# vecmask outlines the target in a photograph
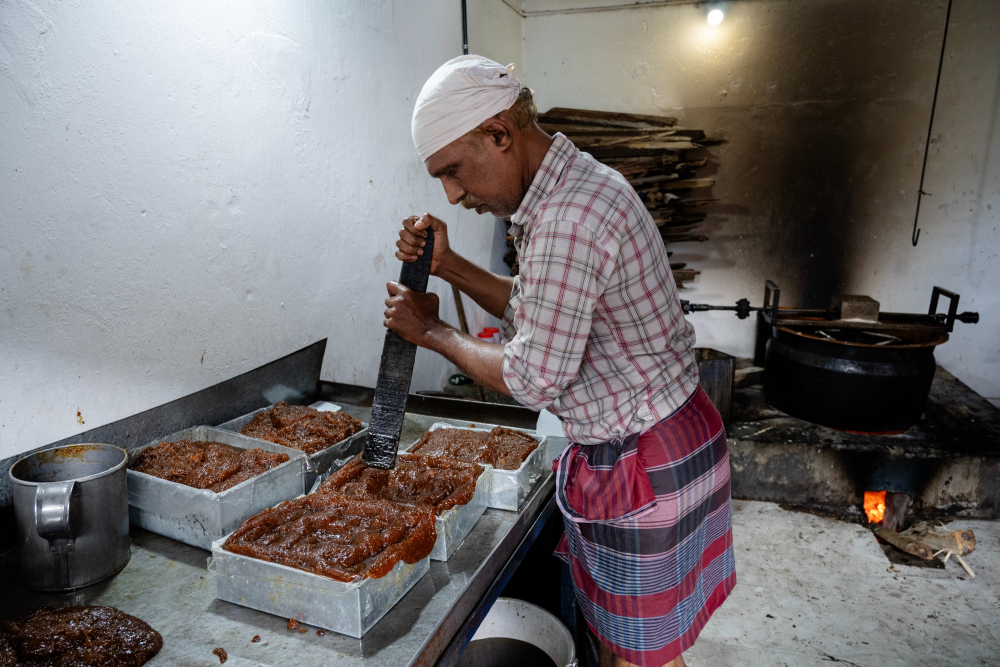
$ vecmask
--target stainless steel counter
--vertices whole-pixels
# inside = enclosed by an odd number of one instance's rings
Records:
[[[100,604],[113,606],[145,620],[164,636],[164,648],[149,664],[155,667],[163,665],[207,666],[220,664],[211,651],[220,646],[229,654],[227,665],[327,666],[380,665],[395,667],[436,664],[443,653],[445,664],[455,657],[462,641],[473,629],[544,522],[554,511],[552,474],[542,477],[518,513],[488,509],[455,555],[447,562],[432,562],[429,573],[361,640],[332,633],[318,635],[314,627],[303,633],[286,629],[287,620],[215,599],[215,585],[205,568],[210,553],[134,527],[132,531],[132,560],[120,574],[100,584],[69,595],[43,595],[20,587],[15,564],[7,561],[0,568],[0,618],[18,610],[45,604]],[[445,421],[464,426],[470,422],[407,414],[402,443],[412,442],[434,422]],[[546,457],[550,462],[568,444],[564,438],[548,438]],[[345,406],[345,410],[367,421],[370,409]],[[251,642],[255,635],[261,636],[258,643]]]

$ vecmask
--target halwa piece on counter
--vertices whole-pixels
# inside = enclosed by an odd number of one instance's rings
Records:
[[[443,456],[469,462],[488,464],[499,470],[518,470],[531,452],[538,448],[538,441],[528,434],[508,428],[498,426],[488,433],[452,428],[441,428],[427,432],[407,451],[430,456]]]
[[[99,665],[109,667],[139,667],[156,655],[162,646],[162,637],[145,622],[112,607],[100,606],[72,606],[59,608],[42,607],[16,614],[0,622],[0,667],[70,667],[80,665]]]
[[[437,539],[434,514],[427,508],[381,500],[366,500],[331,494],[312,494],[279,504],[248,519],[226,540],[223,548],[230,552],[284,565],[347,582],[367,577],[379,578],[389,573],[400,559],[411,565],[429,556]]]
[[[451,459],[413,454],[402,454],[397,457],[396,466],[389,470],[371,468],[364,464],[359,455],[329,477],[320,487],[319,493],[336,493],[347,496],[387,500],[431,507],[437,516],[454,507],[467,504],[472,498],[476,489],[476,483],[483,470],[480,465]]]
[[[308,455],[321,451],[361,431],[363,426],[361,420],[342,412],[322,412],[307,406],[291,406],[279,401],[273,408],[256,415],[239,433],[303,451]]]
[[[165,442],[145,449],[140,452],[131,466],[132,470],[196,488],[220,492],[231,488],[242,482],[257,476],[289,460],[288,454],[272,452],[258,448],[241,450],[223,443],[181,440],[174,442]]]

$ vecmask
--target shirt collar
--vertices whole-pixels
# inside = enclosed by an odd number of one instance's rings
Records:
[[[521,235],[541,204],[556,187],[568,163],[578,151],[574,144],[561,133],[557,132],[519,207],[517,211],[510,219],[512,235],[517,236]]]

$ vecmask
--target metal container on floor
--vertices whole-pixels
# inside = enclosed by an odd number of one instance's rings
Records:
[[[571,633],[561,621],[549,612],[533,604],[517,599],[501,597],[497,599],[458,661],[458,667],[518,667],[544,664],[546,656],[555,667],[577,667],[574,641]]]
[[[128,458],[125,450],[108,444],[88,443],[65,446],[35,453],[18,461],[9,471],[16,519],[18,554],[25,586],[39,590],[70,590],[93,584],[117,573],[129,563],[130,551],[126,466]]]

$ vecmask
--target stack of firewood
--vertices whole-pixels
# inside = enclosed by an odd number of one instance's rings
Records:
[[[719,142],[707,139],[703,131],[676,127],[676,119],[667,117],[561,108],[553,108],[539,117],[539,124],[547,133],[562,132],[579,148],[624,175],[639,194],[660,230],[664,244],[708,240],[697,228],[706,215],[703,207],[712,201],[704,191],[714,185],[714,177],[698,177],[698,170],[706,166],[707,158],[697,158],[692,155],[698,148]],[[695,278],[700,272],[680,263],[672,263],[671,268],[678,287]]]

